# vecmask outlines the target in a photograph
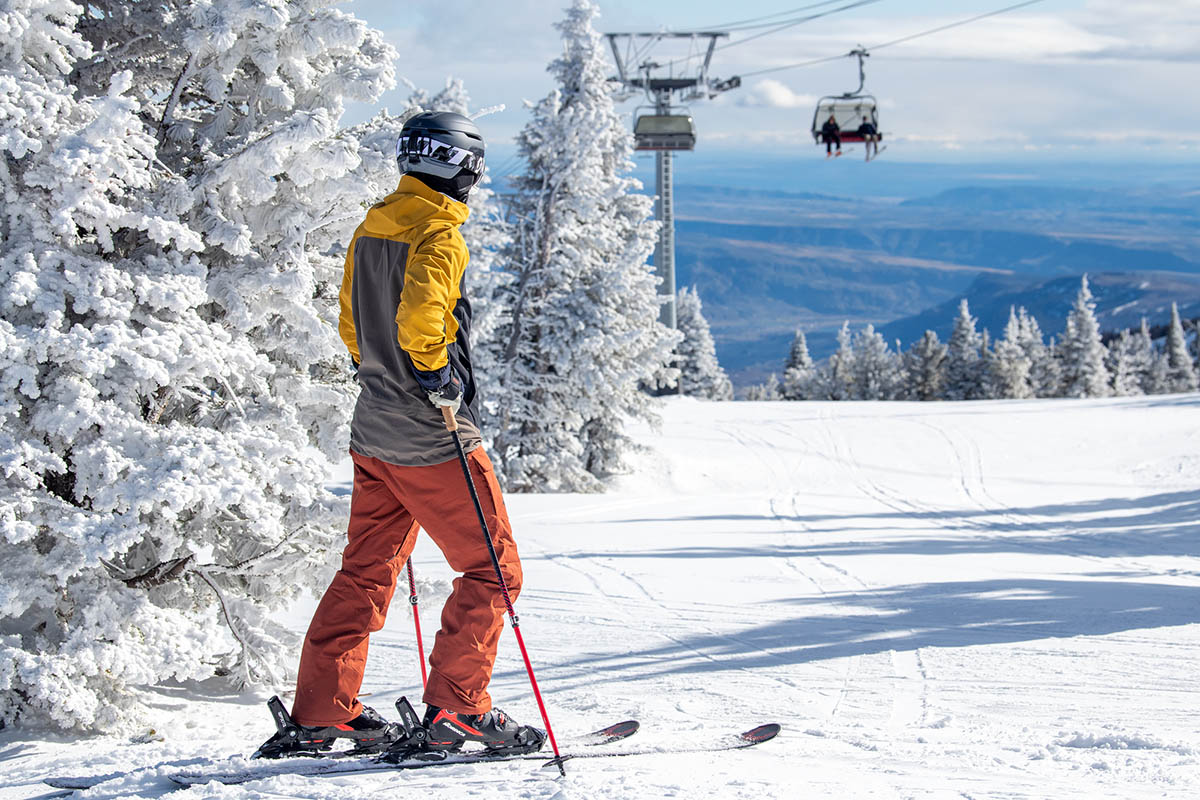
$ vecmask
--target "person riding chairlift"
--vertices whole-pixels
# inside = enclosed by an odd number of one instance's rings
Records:
[[[824,124],[821,130],[822,138],[826,145],[826,157],[837,156],[841,156],[841,145],[840,128],[833,114],[831,113],[828,120]],[[836,153],[831,152],[831,145],[836,145]]]
[[[874,151],[874,155],[878,156],[878,144],[879,136],[876,126],[870,121],[869,117],[864,116],[863,121],[857,130],[858,135],[862,137],[866,154],[866,162],[872,159],[872,151]]]

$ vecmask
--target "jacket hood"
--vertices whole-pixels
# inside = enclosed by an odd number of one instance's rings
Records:
[[[456,226],[464,223],[470,214],[468,206],[426,186],[422,181],[411,175],[404,175],[395,191],[370,209],[363,224],[365,232],[388,236],[399,230],[409,229],[432,222],[442,222]]]

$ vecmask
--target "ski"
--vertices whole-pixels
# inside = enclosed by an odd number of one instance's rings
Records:
[[[170,780],[184,787],[212,782],[233,785],[283,774],[311,777],[343,776],[349,774],[419,769],[430,767],[515,761],[541,761],[543,767],[558,767],[561,762],[580,759],[718,752],[751,747],[773,739],[780,731],[780,725],[771,723],[706,744],[669,748],[639,748],[623,750],[576,750],[565,753],[559,758],[546,759],[546,754],[489,755],[483,752],[440,754],[436,757],[415,758],[394,763],[384,763],[375,759],[311,762],[302,766],[302,770],[288,769],[298,759],[288,759],[287,763],[271,764],[264,769],[255,767],[225,772],[208,771],[182,772],[169,775]],[[618,725],[633,725],[635,731],[637,723],[632,721]],[[623,737],[605,739],[610,743]]]
[[[318,757],[294,757],[272,760],[237,757],[221,762],[212,762],[168,776],[174,782],[184,786],[213,781],[229,784],[241,783],[281,774],[298,775],[320,775],[375,771],[381,769],[412,768],[413,760],[397,765],[387,764],[377,761],[378,754],[363,755],[350,749],[338,752],[323,753]],[[640,729],[637,720],[626,720],[574,738],[569,742],[572,747],[589,748],[616,742],[634,735]],[[129,771],[102,775],[54,777],[44,779],[43,783],[58,789],[82,790],[131,774]],[[491,756],[481,753],[451,754],[460,761],[421,761],[422,766],[444,763],[476,763],[482,761],[512,760],[514,756]],[[524,754],[518,757],[546,760],[545,754],[532,755]],[[144,769],[156,769],[164,765],[152,765]],[[576,753],[575,757],[586,757]]]

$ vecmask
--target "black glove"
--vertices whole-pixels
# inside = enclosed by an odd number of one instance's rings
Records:
[[[417,381],[426,391],[431,403],[436,407],[450,407],[455,415],[461,406],[463,391],[463,384],[449,363],[437,371],[425,371],[412,366],[412,372]]]

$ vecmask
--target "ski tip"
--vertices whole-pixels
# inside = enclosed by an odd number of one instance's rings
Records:
[[[593,732],[586,737],[590,740],[595,740],[593,744],[605,744],[631,736],[639,730],[640,725],[637,720],[626,720]]]
[[[738,738],[749,744],[758,744],[774,738],[781,730],[781,725],[774,723],[765,724],[744,732]]]

